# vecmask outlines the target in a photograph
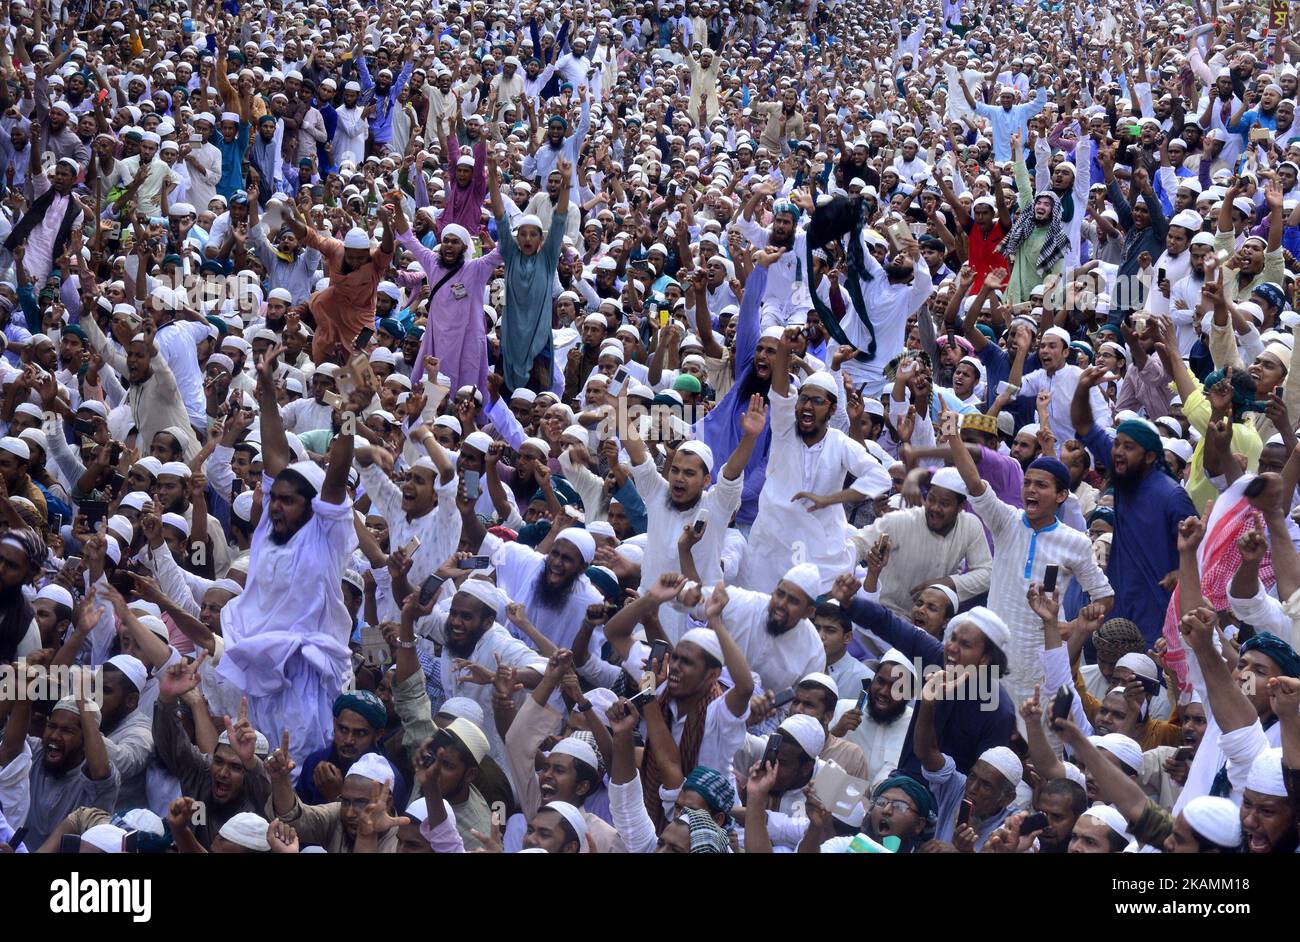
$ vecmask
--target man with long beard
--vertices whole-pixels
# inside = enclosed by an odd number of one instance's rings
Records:
[[[1100,468],[1110,468],[1115,504],[1116,530],[1106,574],[1116,595],[1112,617],[1128,618],[1139,626],[1149,645],[1160,636],[1171,591],[1161,586],[1178,567],[1178,525],[1196,512],[1189,495],[1170,474],[1164,458],[1164,444],[1153,423],[1137,418],[1124,421],[1113,431],[1094,423],[1089,393],[1105,373],[1102,368],[1089,368],[1080,376],[1070,408],[1076,437],[1090,450]]]
[[[595,539],[586,529],[570,528],[559,532],[548,552],[542,553],[517,542],[504,542],[492,534],[484,535],[478,554],[491,556],[498,586],[510,599],[522,604],[528,618],[537,629],[559,647],[570,647],[589,606],[604,603],[604,599],[585,574],[595,555]]]
[[[354,436],[345,428],[332,441],[326,471],[310,460],[292,462],[276,396],[275,375],[279,344],[269,348],[258,369],[265,510],[253,535],[246,590],[224,608],[221,618],[226,649],[216,666],[217,674],[240,689],[248,696],[250,721],[258,728],[287,731],[291,754],[305,756],[329,743],[333,729],[333,701],[352,677],[352,656],[347,644],[354,624],[344,604],[342,579],[357,545],[351,502],[345,489],[353,458]]]

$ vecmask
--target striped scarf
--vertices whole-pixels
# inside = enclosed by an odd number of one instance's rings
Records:
[[[694,769],[698,763],[698,757],[704,734],[708,707],[711,702],[723,694],[721,687],[715,682],[686,716],[681,740],[678,745],[680,757],[679,765],[680,769]],[[643,755],[641,770],[644,803],[658,834],[668,822],[663,810],[663,801],[660,795],[660,788],[663,783],[663,772],[653,747],[647,742]],[[671,714],[669,709],[671,698],[665,693],[658,698],[657,707],[661,710],[666,722]]]
[[[1011,229],[997,249],[998,253],[1011,261],[1020,247],[1026,243],[1037,226],[1033,210],[1034,203],[1041,198],[1049,198],[1052,203],[1052,213],[1047,225],[1048,231],[1035,263],[1037,271],[1046,272],[1061,258],[1065,255],[1069,247],[1069,240],[1062,223],[1062,210],[1061,201],[1051,189],[1041,191],[1035,196],[1033,201],[1018,212],[1012,224]]]

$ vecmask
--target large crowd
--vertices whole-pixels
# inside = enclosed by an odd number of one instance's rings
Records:
[[[1300,844],[1300,609],[1300,368],[1291,375],[1300,271],[1300,16],[1243,3],[740,0],[424,0],[326,4],[301,0],[0,0],[0,851],[23,853],[1293,853]]]

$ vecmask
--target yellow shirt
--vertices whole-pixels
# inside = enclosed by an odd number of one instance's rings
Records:
[[[1203,467],[1204,437],[1212,412],[1212,408],[1202,389],[1198,387],[1183,401],[1183,411],[1189,423],[1203,437],[1196,444],[1190,467],[1187,488],[1198,514],[1203,513],[1205,506],[1218,492],[1206,475]],[[1256,471],[1263,443],[1253,424],[1246,422],[1233,423],[1231,448],[1233,453],[1246,455],[1248,471]]]

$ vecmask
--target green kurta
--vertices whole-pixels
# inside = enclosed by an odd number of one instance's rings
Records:
[[[1045,271],[1037,269],[1036,261],[1048,234],[1048,226],[1044,225],[1035,228],[1010,259],[1012,266],[1004,298],[1004,304],[1011,305],[1029,300],[1033,288],[1043,283],[1050,274],[1062,272],[1064,265],[1064,255]],[[1015,172],[1018,194],[1018,212],[1032,212],[1032,206],[1035,196],[1026,165],[1022,159],[1015,164]]]

